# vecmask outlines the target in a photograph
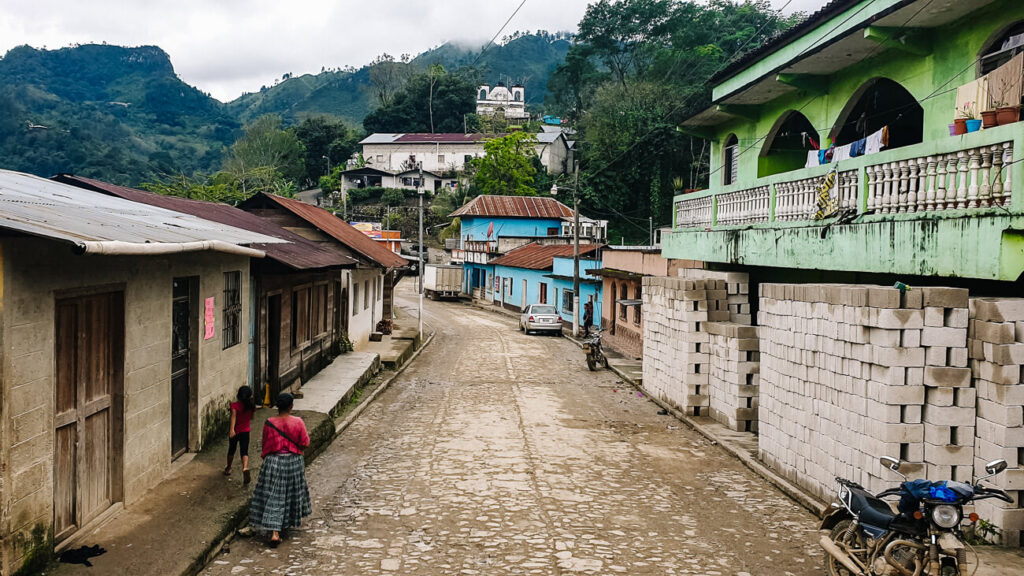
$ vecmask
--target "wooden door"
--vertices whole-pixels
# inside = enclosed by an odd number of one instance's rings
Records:
[[[108,508],[120,495],[120,434],[123,418],[120,409],[123,372],[123,294],[119,292],[57,300],[56,305],[55,349],[56,361],[55,395],[54,496],[54,534],[57,541],[63,540]]]
[[[172,458],[176,458],[187,451],[190,434],[190,411],[193,353],[196,346],[195,321],[195,304],[191,287],[193,281],[189,278],[175,278],[173,282],[172,303],[171,393],[171,446]]]
[[[528,282],[526,279],[522,279],[522,284],[521,305],[520,310],[525,311],[527,304],[527,298]]]
[[[547,284],[542,281],[539,285],[539,304],[548,304],[547,297]]]
[[[281,385],[280,380],[280,368],[281,334],[283,327],[281,321],[281,306],[282,298],[280,294],[268,296],[267,302],[267,377],[270,390],[270,397],[272,402],[280,392]]]

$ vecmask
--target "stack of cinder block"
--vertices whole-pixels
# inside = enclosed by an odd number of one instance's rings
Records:
[[[920,339],[925,351],[925,403],[923,412],[925,477],[935,480],[953,480],[970,482],[973,476],[976,391],[973,387],[967,355],[968,293],[965,289],[936,287],[919,289],[923,296],[924,324]]]
[[[1024,385],[1021,372],[1024,365],[1024,298],[970,298],[969,354],[977,395],[977,409],[974,472],[976,476],[983,476],[986,462],[1002,458],[1008,462],[1009,470],[991,479],[991,483],[1008,491],[1016,502],[1009,504],[995,500],[986,500],[978,503],[976,509],[980,516],[1000,528],[1003,543],[1015,547],[1021,545],[1021,532],[1024,527],[1024,508],[1020,501],[1024,494]]]
[[[960,342],[942,330],[930,332],[925,338],[925,302],[944,311],[942,324],[933,328],[947,328],[945,309],[966,311],[966,291],[920,287],[906,291],[880,286],[824,284],[762,284],[759,317],[761,344],[759,451],[762,459],[797,483],[824,498],[832,495],[835,475],[853,479],[874,491],[891,485],[895,477],[878,463],[878,456],[889,455],[913,464],[907,469],[921,476],[926,465],[924,415],[927,408],[926,388],[944,385],[950,357],[960,357],[956,344],[965,352],[966,327],[961,328]],[[960,321],[961,312],[950,312],[951,323]],[[941,405],[946,398],[939,392],[933,399]],[[941,415],[945,410],[932,409],[931,416]],[[927,369],[930,350],[934,365]]]
[[[729,313],[729,322],[748,325],[752,323],[751,307],[749,292],[749,274],[742,272],[726,272],[684,268],[679,271],[679,277],[694,280],[715,280],[724,282],[724,287],[726,291],[725,308]],[[717,287],[723,285],[716,282]]]
[[[710,416],[736,431],[758,432],[759,383],[760,360],[759,355],[759,341],[756,327],[732,322],[708,322],[705,328],[710,338]]]
[[[661,277],[645,277],[643,281],[644,329],[644,385],[651,393],[690,415],[705,416],[709,414],[709,388],[710,357],[709,334],[703,329],[707,322],[728,321],[727,298],[724,280],[696,278],[692,279]]]

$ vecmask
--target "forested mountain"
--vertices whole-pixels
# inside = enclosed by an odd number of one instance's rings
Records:
[[[220,164],[222,147],[233,142],[240,123],[218,101],[178,79],[167,54],[155,46],[131,48],[103,45],[87,45],[42,51],[26,46],[11,49],[0,61],[0,167],[44,175],[66,170],[119,183],[136,183],[147,174],[177,171],[206,171]]]
[[[288,127],[308,118],[324,115],[340,118],[356,128],[378,104],[371,85],[371,65],[286,78],[274,85],[225,104],[178,79],[168,55],[156,46],[124,47],[109,45],[83,45],[51,50],[20,46],[0,58],[0,168],[48,176],[58,172],[72,172],[121,184],[136,185],[164,174],[209,174],[221,169],[224,149],[241,136],[242,125],[266,114],[278,114]],[[479,60],[473,74],[482,82],[494,83],[501,79],[526,82],[528,101],[542,102],[548,77],[563,60],[570,44],[565,37],[541,32],[533,35],[518,33],[489,48]],[[480,51],[447,43],[400,63],[411,76],[437,62],[450,71],[475,62]]]

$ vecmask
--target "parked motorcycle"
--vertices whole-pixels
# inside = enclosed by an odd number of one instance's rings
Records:
[[[593,331],[588,338],[583,341],[583,350],[586,355],[586,360],[589,370],[596,371],[599,364],[603,364],[604,368],[608,368],[608,362],[607,358],[604,354],[601,342],[602,337],[599,331]]]
[[[961,482],[917,480],[910,481],[900,472],[901,462],[895,458],[881,457],[881,464],[904,478],[900,486],[872,495],[857,483],[837,477],[839,502],[834,504],[822,521],[820,543],[826,553],[825,562],[829,576],[968,576],[967,547],[960,525],[965,521],[963,506],[975,501],[992,498],[1012,502],[1011,497],[1003,490],[983,486],[981,482],[1005,470],[1008,463],[1000,459],[988,463],[985,468],[988,475],[978,479],[973,485]],[[889,503],[882,498],[900,496],[898,512],[894,513]],[[979,521],[977,514],[972,513],[966,518],[972,523]]]

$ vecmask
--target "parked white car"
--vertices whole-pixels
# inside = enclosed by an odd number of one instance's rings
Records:
[[[543,304],[533,304],[526,307],[520,318],[519,326],[520,330],[528,334],[531,332],[553,332],[561,336],[563,327],[561,319],[554,306]]]

